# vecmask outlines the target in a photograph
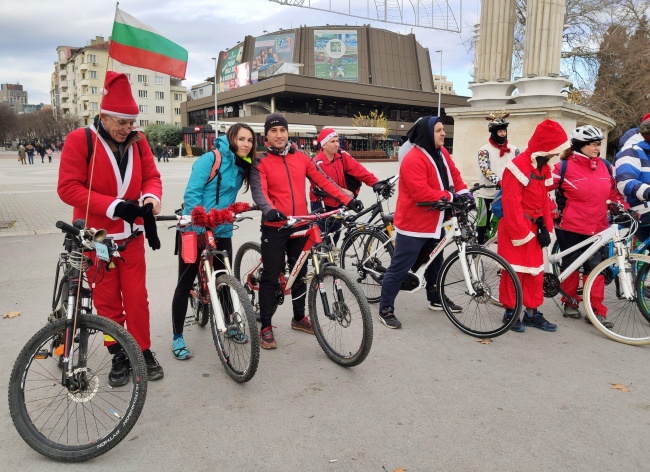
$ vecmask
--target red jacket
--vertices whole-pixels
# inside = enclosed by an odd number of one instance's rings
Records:
[[[379,181],[377,178],[347,152],[343,151],[336,154],[331,162],[321,150],[314,158],[314,162],[322,172],[328,176],[340,187],[344,189],[347,188],[344,174],[347,173],[353,176],[366,185],[371,186]],[[327,196],[322,198],[325,205],[329,207],[338,207],[341,203],[330,196]],[[313,203],[320,200],[313,193],[314,187],[313,182],[310,188],[310,199]]]
[[[498,253],[504,257],[513,267],[518,272],[537,275],[543,271],[543,252],[536,235],[537,226],[532,220],[542,216],[549,232],[553,232],[553,222],[550,211],[551,203],[548,193],[548,187],[552,185],[550,165],[544,164],[541,171],[537,169],[531,152],[527,150],[511,161],[504,172],[502,182],[502,203],[504,216],[499,223],[499,236]]]
[[[609,226],[607,215],[607,200],[618,201],[622,200],[621,196],[616,189],[615,181],[603,160],[599,157],[592,159],[580,153],[575,152],[568,157],[562,189],[567,200],[559,227],[564,230],[584,235],[592,235],[604,230]],[[555,165],[553,172],[554,187],[556,187],[560,179],[561,161]],[[592,169],[592,162],[596,164]]]
[[[442,212],[425,207],[417,207],[416,203],[421,202],[438,201],[444,198],[453,201],[453,194],[443,189],[439,173],[431,157],[419,146],[415,145],[404,157],[400,165],[398,196],[394,217],[394,221],[397,232],[413,237],[440,238],[443,217]],[[446,166],[449,184],[454,186],[454,193],[468,193],[467,187],[447,150],[443,146],[441,150]]]
[[[308,178],[325,191],[342,201],[346,205],[351,201],[350,197],[344,194],[342,190],[317,169],[315,164],[308,155],[303,152],[293,148],[294,152],[289,153],[285,156],[269,153],[263,156],[251,170],[250,183],[253,199],[265,216],[271,209],[276,209],[288,216],[300,216],[309,214],[306,196],[306,178]],[[285,222],[262,222],[268,226],[282,226]]]
[[[96,128],[91,126],[93,144],[96,145],[92,183],[90,179],[93,160],[88,163],[88,145],[84,129],[80,128],[70,133],[66,139],[60,161],[58,187],[57,191],[62,201],[73,207],[73,220],[81,218],[86,220],[86,227],[104,228],[109,236],[118,240],[128,237],[131,233],[130,225],[122,219],[113,216],[115,206],[123,200],[137,200],[149,196],[160,200],[162,196],[162,183],[149,146],[141,133],[127,144],[127,152],[128,164],[123,181],[116,161],[108,144],[100,137],[95,141]],[[134,228],[143,229],[141,218],[137,218]],[[86,216],[89,188],[91,188],[88,216]]]

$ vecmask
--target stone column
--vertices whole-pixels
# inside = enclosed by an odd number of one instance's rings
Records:
[[[478,39],[476,47],[476,66],[474,82],[511,81],[511,73],[515,17],[515,6],[516,0],[490,0],[482,2],[481,8]]]
[[[560,74],[560,65],[562,41],[562,36],[564,25],[566,0],[528,0],[527,5],[524,53],[523,78],[532,77],[556,76]]]

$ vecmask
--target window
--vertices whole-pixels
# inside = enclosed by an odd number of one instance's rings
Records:
[[[147,95],[148,91],[146,90],[139,90],[138,92],[138,96],[141,98],[147,98]]]
[[[92,63],[96,63],[97,61],[97,56],[93,54],[89,54],[85,57],[87,57],[87,62]]]
[[[139,120],[139,127],[145,127],[149,125],[149,120]]]
[[[156,91],[155,94],[155,98],[158,99],[163,99],[165,98],[164,93],[163,91]]]
[[[174,100],[177,101],[182,101],[182,94],[178,93],[174,93]]]
[[[139,105],[139,111],[142,113],[148,113],[148,105]]]
[[[90,89],[90,94],[92,94],[97,95],[98,93],[98,87],[94,86],[91,86]]]
[[[158,85],[163,85],[164,83],[164,77],[160,76],[155,76],[155,84]]]
[[[97,79],[97,72],[93,70],[90,70],[89,73],[89,78],[92,79]]]
[[[203,95],[203,89],[200,89],[198,92],[199,95]]]
[[[90,107],[91,110],[99,110],[99,104],[96,102],[91,102]]]
[[[174,108],[174,114],[176,115],[180,115],[181,113],[181,108]]]
[[[156,121],[156,124],[160,125],[162,124],[166,124],[166,122],[164,121],[158,121],[160,120]]]
[[[165,113],[165,107],[163,106],[156,106],[155,109],[157,114],[161,114]]]
[[[139,73],[138,78],[138,82],[141,83],[148,83],[148,76],[146,75],[140,75]]]
[[[125,73],[126,77],[127,76],[129,83],[131,83],[131,80],[130,73]]]

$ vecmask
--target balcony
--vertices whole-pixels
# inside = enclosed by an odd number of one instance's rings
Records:
[[[85,95],[82,95],[80,99],[81,99],[82,102],[89,102],[89,95],[83,94]]]
[[[82,110],[81,112],[81,116],[83,117],[87,117],[91,116],[91,110]]]
[[[91,81],[87,78],[80,80],[77,84],[77,86],[82,88],[84,87],[88,87],[90,82]]]
[[[68,92],[60,92],[59,96],[61,100],[67,100],[69,96]]]
[[[69,103],[61,103],[61,109],[65,109],[70,110],[72,107],[73,106]]]
[[[61,69],[59,72],[59,79],[61,80],[65,80],[67,77],[67,70],[65,69]]]
[[[60,80],[59,83],[59,87],[62,88],[67,88],[68,86],[68,81],[66,80]]]
[[[78,69],[81,71],[87,71],[89,68],[89,64],[87,63],[83,63],[79,65]]]

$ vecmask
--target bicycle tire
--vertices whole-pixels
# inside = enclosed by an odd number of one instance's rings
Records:
[[[370,228],[352,230],[345,238],[341,245],[340,266],[350,274],[356,274],[353,278],[360,286],[366,298],[369,303],[377,303],[380,298],[383,275],[390,264],[392,258],[394,247],[391,243],[386,244],[390,239],[382,230]],[[372,257],[367,257],[374,253]]]
[[[637,300],[638,306],[641,311],[641,313],[648,322],[650,322],[650,278],[647,276],[650,272],[650,264],[643,263],[638,270],[635,280],[635,290],[638,295]]]
[[[650,344],[650,324],[640,308],[637,299],[639,295],[639,286],[633,281],[634,300],[627,300],[622,295],[619,280],[621,270],[618,266],[616,256],[603,261],[592,270],[587,279],[584,286],[584,296],[583,301],[586,315],[591,323],[603,334],[610,339],[629,345],[641,345]],[[605,277],[604,297],[603,303],[608,309],[606,321],[614,324],[611,328],[605,327],[602,321],[597,318],[591,302],[591,291],[596,278],[601,275]],[[650,256],[638,254],[630,254],[625,262],[630,263],[629,274],[632,275],[632,265],[639,263],[650,263]]]
[[[261,245],[257,242],[249,241],[240,246],[235,256],[233,269],[234,277],[240,281],[247,293],[255,312],[256,319],[259,321],[259,285],[261,278],[263,267],[261,256]]]
[[[483,245],[485,248],[495,253],[497,253],[498,245],[498,231],[494,236],[488,239]]]
[[[199,272],[197,274],[189,294],[189,302],[195,322],[201,327],[205,327],[208,323],[210,318],[209,309],[203,301],[204,297],[202,285]]]
[[[518,276],[510,264],[501,256],[481,246],[471,246],[466,249],[466,255],[468,267],[473,267],[476,277],[472,282],[472,286],[477,295],[469,295],[466,282],[460,263],[460,254],[457,250],[444,260],[439,276],[438,285],[440,292],[443,310],[452,323],[463,332],[471,336],[479,338],[488,338],[500,336],[510,330],[511,326],[519,319],[523,305],[523,295],[521,286]],[[506,318],[504,309],[499,301],[500,284],[506,273],[514,285],[516,294],[516,302],[513,308],[514,316]],[[453,313],[449,306],[448,300],[452,301],[464,308],[458,313]]]
[[[66,320],[62,319],[48,324],[36,333],[22,349],[12,369],[8,391],[10,413],[16,429],[29,446],[44,456],[63,462],[78,462],[85,461],[105,453],[117,445],[130,431],[136,423],[145,403],[147,388],[147,373],[145,361],[140,349],[133,337],[123,328],[111,320],[95,315],[81,315],[77,316],[73,363],[78,366],[80,342],[88,334],[88,346],[85,353],[86,361],[85,368],[76,378],[86,383],[85,387],[75,393],[61,385],[62,373],[54,350],[65,337]],[[108,375],[112,365],[112,357],[104,346],[104,334],[108,335],[121,345],[131,365],[130,382],[123,386],[112,388],[108,386]]]
[[[213,305],[214,301],[210,299],[209,311],[213,338],[220,360],[229,376],[237,382],[241,383],[249,381],[255,374],[259,364],[260,343],[254,311],[247,293],[239,282],[234,276],[227,274],[220,274],[216,280],[216,292],[224,315],[225,331],[219,333],[215,318],[216,314]],[[233,296],[237,298],[236,303]]]
[[[333,265],[322,267],[323,282],[322,287],[318,281],[318,277],[314,276],[310,282],[308,299],[310,319],[317,341],[327,356],[336,363],[345,367],[356,366],[365,360],[371,349],[373,337],[373,325],[369,306],[365,296],[359,286],[346,271]],[[325,313],[323,295],[328,303],[332,315],[328,317]]]

